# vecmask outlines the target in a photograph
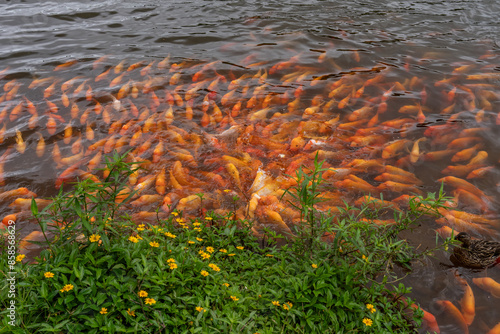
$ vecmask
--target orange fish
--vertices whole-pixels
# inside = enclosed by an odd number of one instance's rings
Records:
[[[500,283],[496,282],[496,281],[489,277],[480,277],[478,278],[473,278],[473,283],[480,288],[485,291],[489,292],[492,296],[496,298],[500,298]]]
[[[462,314],[454,304],[447,300],[439,300],[435,302],[439,306],[454,319],[465,334],[468,334],[469,332],[467,323]]]

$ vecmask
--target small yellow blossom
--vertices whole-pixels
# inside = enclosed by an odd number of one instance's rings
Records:
[[[138,224],[137,230],[140,231],[144,231],[145,229],[145,225],[144,224],[140,224],[139,226]]]
[[[280,306],[280,302],[278,301],[272,301],[272,304],[275,306]]]
[[[50,278],[54,277],[54,274],[50,272],[45,272],[44,275],[46,278]]]
[[[270,254],[266,254],[267,257],[274,257],[274,255]]]
[[[137,235],[137,239],[139,240],[143,240],[143,238],[139,235]]]
[[[245,248],[242,246],[237,246],[236,248],[240,250],[243,250]]]
[[[198,222],[194,222],[192,225],[196,227],[201,225],[202,224]]]
[[[190,244],[195,244],[195,242],[190,240],[187,242]]]
[[[198,238],[197,236],[196,240],[201,242],[202,241],[204,240],[202,238]]]
[[[134,311],[129,308],[128,307],[127,314],[130,316],[135,317],[135,311]]]
[[[167,232],[166,231],[165,236],[172,238],[176,238],[176,235],[173,234],[169,232]]]
[[[233,253],[231,253],[226,255],[230,256],[234,256],[237,254]]]
[[[199,252],[199,253],[202,258],[205,259],[209,259],[211,256],[209,254],[202,251]]]
[[[224,189],[223,191],[227,193],[231,191],[230,189]]]
[[[130,241],[134,243],[137,243],[139,239],[133,236],[131,236],[127,239]]]
[[[189,226],[185,225],[182,225],[182,228],[187,229],[189,229]]]
[[[175,259],[171,258],[170,257],[167,261],[167,263],[175,263],[176,262]]]
[[[227,283],[225,283],[221,284],[227,287],[231,286]]]
[[[203,312],[201,311],[206,312],[206,310],[202,307],[198,306],[197,308],[196,306],[196,310],[199,312]]]
[[[203,230],[201,228],[197,227],[196,227],[192,229],[195,231],[200,232]]]
[[[202,276],[208,276],[209,274],[207,271],[203,270],[200,272]]]
[[[146,298],[145,300],[145,304],[147,305],[149,305],[147,304],[152,305],[156,303],[156,300],[152,298]]]
[[[66,292],[71,290],[75,287],[71,284],[67,284],[59,291],[62,292]]]
[[[288,303],[289,308],[293,307],[293,304],[290,302],[286,302],[287,305]]]
[[[289,305],[288,304],[284,304],[282,305],[283,309],[288,310],[289,310]]]
[[[174,216],[178,216],[178,213],[174,211],[175,212],[170,213]]]
[[[107,310],[107,308],[102,307],[100,313],[100,314],[104,314],[103,315],[108,313]]]
[[[206,220],[210,221],[214,219],[211,217],[205,217],[205,221]]]
[[[311,264],[311,267],[315,269],[318,268],[317,264]]]
[[[210,253],[213,253],[214,252],[214,248],[212,247],[206,247],[206,251]]]
[[[366,308],[372,313],[376,312],[376,310],[372,304],[366,304]]]
[[[100,235],[92,234],[89,238],[90,242],[93,242],[91,243],[95,242],[100,241],[98,240],[102,237]]]
[[[152,247],[159,247],[159,243],[155,241],[151,242],[148,244]]]
[[[220,269],[217,265],[210,263],[208,266],[213,270],[217,272],[221,271],[220,270]]]
[[[17,256],[16,259],[17,262],[21,262],[25,257],[25,255],[23,254],[21,254]]]
[[[362,320],[365,325],[368,326],[372,326],[373,322],[372,320],[368,318],[365,318]]]
[[[184,219],[182,218],[176,218],[176,222],[180,223],[184,223]]]
[[[362,255],[362,259],[365,259],[363,260],[368,261],[368,258],[364,255]]]
[[[140,290],[138,294],[139,296],[140,297],[147,297],[148,295],[148,293],[146,291],[142,290],[141,291]]]
[[[230,296],[230,297],[233,301],[237,301],[240,299],[235,296]]]
[[[219,252],[226,253],[227,253],[227,250],[225,249],[220,249]]]
[[[169,266],[171,270],[175,269],[179,266],[175,263],[169,263]]]

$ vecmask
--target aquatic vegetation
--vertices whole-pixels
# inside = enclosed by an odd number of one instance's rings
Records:
[[[136,168],[123,162],[124,156],[115,155],[106,165],[113,176],[106,181],[83,180],[67,192],[60,192],[47,207],[39,211],[33,198],[32,210],[43,230],[57,235],[34,262],[16,265],[16,276],[20,282],[16,310],[16,324],[19,330],[33,333],[48,331],[99,333],[104,331],[145,333],[199,331],[205,333],[269,333],[282,332],[315,333],[337,333],[370,328],[377,332],[415,333],[422,319],[430,321],[411,299],[402,297],[411,290],[399,282],[400,278],[391,267],[400,266],[411,268],[412,263],[434,250],[418,252],[398,233],[412,227],[422,216],[437,212],[443,205],[444,193],[411,199],[408,212],[397,211],[389,207],[364,205],[359,208],[349,207],[334,216],[320,211],[310,204],[319,202],[320,196],[313,190],[321,187],[321,163],[316,161],[313,171],[299,167],[297,184],[288,190],[292,198],[303,192],[295,205],[303,216],[304,238],[281,235],[270,229],[262,240],[254,231],[254,223],[249,220],[234,220],[232,211],[223,216],[207,210],[205,217],[185,219],[182,211],[174,211],[166,218],[138,226],[120,207],[132,200],[113,201]],[[377,218],[388,210],[394,212],[396,224],[376,224]],[[49,223],[73,212],[71,223],[48,225]],[[3,251],[0,272],[5,274],[8,270]],[[0,294],[5,302],[8,289],[1,289]],[[92,194],[84,193],[82,189],[93,189]],[[275,246],[278,240],[284,241],[281,247]],[[317,224],[313,230],[309,217]],[[199,255],[208,254],[209,261]],[[1,314],[7,312],[3,303]]]

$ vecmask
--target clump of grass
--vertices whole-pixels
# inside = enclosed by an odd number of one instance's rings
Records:
[[[186,219],[181,212],[173,211],[170,216],[154,225],[133,223],[128,216],[119,214],[119,209],[133,194],[126,192],[125,181],[135,167],[124,162],[124,156],[116,156],[107,162],[110,174],[103,183],[87,180],[79,183],[68,193],[60,192],[51,205],[39,212],[33,205],[32,212],[45,232],[52,224],[56,235],[34,264],[17,264],[18,295],[16,301],[16,328],[7,324],[7,290],[4,286],[0,292],[2,325],[13,332],[28,333],[48,332],[65,333],[308,333],[388,332],[408,333],[417,331],[423,312],[414,310],[401,299],[410,289],[399,283],[391,267],[398,265],[410,267],[411,262],[427,254],[417,253],[405,240],[398,237],[399,232],[408,228],[425,213],[436,212],[442,204],[443,194],[412,201],[409,210],[395,215],[397,224],[382,227],[360,218],[375,217],[381,212],[364,207],[357,209],[349,207],[337,217],[314,208],[320,198],[321,164],[315,161],[315,169],[310,171],[298,170],[296,187],[288,190],[292,204],[302,212],[302,235],[283,247],[261,247],[251,228],[251,222],[235,220],[233,213],[222,216],[209,212],[194,219]],[[2,251],[1,274],[7,275],[6,253]],[[321,241],[326,232],[333,239],[328,243]]]

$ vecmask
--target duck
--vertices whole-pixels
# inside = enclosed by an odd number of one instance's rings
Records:
[[[500,263],[500,242],[490,241],[479,239],[472,239],[468,233],[464,232],[461,232],[454,238],[463,244],[459,247],[455,247],[451,256],[450,259],[455,265],[465,267],[476,269],[483,269],[495,265],[496,263]]]

